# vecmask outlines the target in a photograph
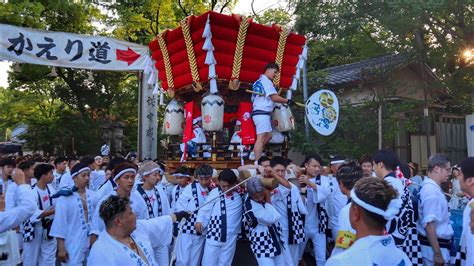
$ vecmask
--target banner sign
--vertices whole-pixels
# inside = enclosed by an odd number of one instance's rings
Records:
[[[318,133],[322,135],[327,136],[331,135],[334,131],[338,122],[339,112],[339,105],[338,100],[336,96],[332,91],[328,90],[319,90],[312,95],[306,102],[306,115],[308,120],[312,126]]]
[[[46,31],[3,24],[0,24],[1,37],[0,44],[0,60],[7,60],[17,62],[52,66],[99,70],[129,71],[132,70],[144,70],[150,59],[148,47],[101,36],[94,36],[60,32]]]

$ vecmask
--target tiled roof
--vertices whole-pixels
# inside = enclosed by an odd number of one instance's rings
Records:
[[[381,74],[408,64],[414,59],[410,53],[401,53],[397,54],[391,54],[372,58],[354,63],[333,67],[322,70],[320,71],[326,73],[325,81],[325,85],[337,87],[368,80],[375,79]]]

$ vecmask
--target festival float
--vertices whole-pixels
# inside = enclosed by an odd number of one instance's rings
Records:
[[[252,83],[259,79],[267,63],[276,61],[281,70],[274,80],[274,84],[279,94],[291,98],[293,92],[297,87],[303,65],[307,57],[306,37],[294,33],[288,28],[275,24],[268,26],[253,22],[251,17],[233,14],[227,15],[214,12],[208,12],[199,16],[190,16],[184,19],[177,28],[161,32],[149,44],[160,85],[159,90],[162,100],[165,93],[172,99],[166,107],[162,132],[168,136],[162,146],[166,151],[166,165],[172,170],[183,162],[193,168],[202,163],[210,163],[215,169],[236,168],[247,160],[256,138],[254,125],[250,114],[252,110]],[[294,129],[294,119],[288,106],[278,103],[272,115],[274,126],[274,141],[265,148],[267,156],[281,155],[286,157],[288,150],[288,132]],[[232,142],[235,131],[239,137],[239,143]]]

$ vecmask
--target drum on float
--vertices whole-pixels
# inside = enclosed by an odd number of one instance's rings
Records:
[[[184,115],[184,109],[182,105],[178,102],[176,100],[172,100],[168,105],[166,108],[165,112],[164,123],[164,133],[168,135],[179,135],[183,134],[185,124]]]
[[[224,108],[224,102],[223,98],[217,95],[210,94],[202,99],[201,107],[202,115],[202,121],[203,129],[207,131],[218,131],[223,128]]]
[[[273,127],[277,129],[280,132],[285,132],[290,131],[295,129],[294,120],[291,110],[287,104],[283,104],[277,103],[273,111],[272,115],[272,119]]]

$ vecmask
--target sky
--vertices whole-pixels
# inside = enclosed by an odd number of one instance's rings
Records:
[[[268,9],[275,8],[286,5],[287,0],[254,0],[254,9],[257,14],[260,14],[264,11]],[[251,6],[252,0],[239,0],[233,10],[233,13],[236,13],[246,15],[252,15]],[[7,61],[0,61],[0,87],[8,87],[8,80],[7,82],[8,76],[7,71],[10,67],[12,63]]]

